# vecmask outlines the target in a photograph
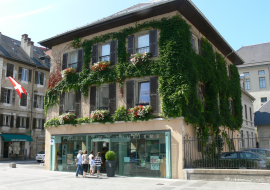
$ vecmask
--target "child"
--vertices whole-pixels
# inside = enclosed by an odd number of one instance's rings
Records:
[[[101,155],[101,154],[102,153],[98,152],[96,157],[95,160],[95,164],[97,167],[97,178],[99,178],[100,174],[100,170],[102,162]]]
[[[95,171],[95,159],[94,158],[96,157],[92,156],[92,157],[90,165],[90,171],[91,171],[93,172],[89,174],[93,176]]]

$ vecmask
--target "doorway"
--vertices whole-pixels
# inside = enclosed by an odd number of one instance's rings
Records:
[[[9,150],[10,142],[4,142],[4,151],[3,158],[8,158],[9,156]]]
[[[102,163],[101,168],[101,173],[106,173],[106,167],[105,163],[106,159],[105,156],[106,152],[110,150],[111,148],[111,143],[110,145],[111,140],[109,139],[103,139],[95,138],[91,140],[91,150],[95,151],[94,152],[94,156],[96,157],[98,152],[102,153],[101,154]]]

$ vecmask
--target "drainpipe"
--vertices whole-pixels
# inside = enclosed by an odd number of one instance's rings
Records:
[[[32,87],[31,102],[31,116],[30,123],[31,121],[30,126],[30,137],[32,137],[32,133],[33,121],[33,101],[34,87],[35,71],[37,67],[38,66],[36,66],[33,71]],[[29,158],[31,158],[31,140],[29,143],[30,150],[29,154]]]

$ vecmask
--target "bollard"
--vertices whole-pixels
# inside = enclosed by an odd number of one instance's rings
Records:
[[[16,168],[16,163],[9,163],[9,167],[12,168]]]

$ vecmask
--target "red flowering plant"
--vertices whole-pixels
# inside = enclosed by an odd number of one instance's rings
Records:
[[[103,61],[95,63],[91,66],[92,71],[93,70],[94,71],[104,71],[105,70],[110,66],[111,62],[107,61]]]
[[[133,108],[131,108],[128,110],[128,114],[129,116],[131,121],[144,120],[146,121],[153,118],[152,109],[152,107],[148,105],[146,106],[140,105]]]
[[[144,52],[146,53],[137,53],[130,56],[130,60],[133,65],[137,65],[137,63],[142,62],[143,62],[147,61],[150,56],[151,56],[149,52]]]
[[[61,72],[63,78],[67,78],[65,77],[70,76],[76,73],[76,69],[72,68],[68,68],[66,69]]]
[[[91,120],[92,118],[92,122],[98,122],[102,123],[111,122],[111,117],[109,115],[109,111],[107,110],[94,110],[96,111],[92,111],[90,117]]]
[[[71,124],[76,126],[76,115],[73,113],[69,112],[67,113],[63,113],[63,114],[59,116],[59,122],[61,125],[66,124]]]

